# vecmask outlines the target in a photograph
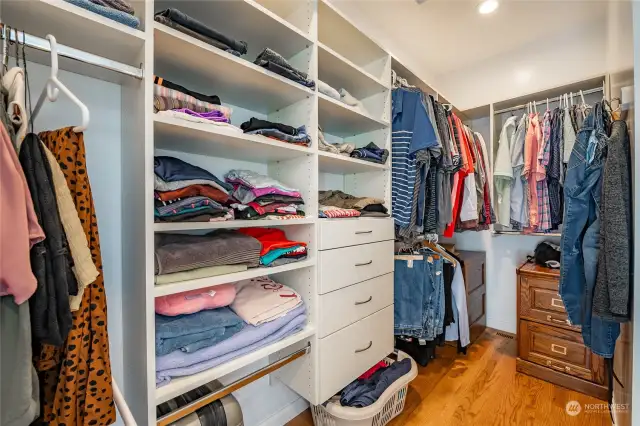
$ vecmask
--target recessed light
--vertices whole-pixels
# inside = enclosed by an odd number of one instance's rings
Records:
[[[478,12],[481,14],[488,14],[492,13],[498,9],[499,5],[499,4],[498,0],[484,0],[479,4],[478,8]]]

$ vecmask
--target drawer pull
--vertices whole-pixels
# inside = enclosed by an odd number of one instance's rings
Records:
[[[370,341],[367,347],[363,349],[357,349],[356,348],[355,353],[360,353],[366,351],[372,347],[372,341]]]
[[[570,373],[571,371],[570,367],[566,366],[564,367],[552,365],[554,364],[552,362],[548,360],[546,364],[547,364],[547,366],[559,371]]]
[[[571,325],[568,319],[566,320],[561,320],[554,318],[550,315],[547,315],[547,321],[558,323],[562,324]]]
[[[356,231],[355,233],[356,235],[365,234],[370,234],[374,231],[371,230],[367,230],[369,231]]]
[[[553,298],[551,300],[551,306],[562,308],[564,308],[564,305],[561,299]]]
[[[566,347],[554,344],[551,344],[551,351],[562,355],[566,355],[567,353],[567,349]]]
[[[370,296],[367,300],[363,301],[357,301],[356,300],[355,305],[360,305],[365,304],[371,301],[372,301],[372,296]]]
[[[369,265],[372,264],[372,260],[369,261],[364,263],[359,263],[355,264],[356,267]]]

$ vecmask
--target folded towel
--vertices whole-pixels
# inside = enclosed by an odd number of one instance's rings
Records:
[[[203,310],[189,315],[165,316],[155,314],[155,343],[156,355],[164,355],[177,350],[188,352],[192,351],[189,345],[199,345],[198,342],[205,340],[211,345],[230,337],[244,328],[244,323],[240,317],[227,307],[217,309]]]
[[[231,304],[235,298],[236,294],[236,287],[232,284],[224,284],[215,286],[159,297],[155,298],[155,313],[166,316],[173,316],[191,314],[208,309],[213,309],[227,306]]]
[[[267,277],[260,277],[246,280],[235,283],[237,293],[235,299],[231,305],[230,308],[246,322],[255,326],[274,320],[283,316],[297,307],[302,303],[302,298],[296,291],[282,284],[275,282]]]
[[[65,0],[66,2],[90,11],[125,25],[136,29],[140,26],[140,22],[138,18],[125,12],[93,3],[89,0]]]

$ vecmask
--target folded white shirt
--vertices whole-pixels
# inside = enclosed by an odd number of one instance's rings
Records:
[[[246,322],[255,326],[274,320],[283,316],[301,304],[302,300],[301,296],[291,288],[279,283],[277,283],[265,276],[241,281],[235,283],[236,289],[236,297],[230,308]]]

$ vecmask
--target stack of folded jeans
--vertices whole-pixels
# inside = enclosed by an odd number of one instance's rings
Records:
[[[306,131],[306,126],[301,126],[297,128],[284,124],[260,119],[254,117],[240,125],[241,129],[248,134],[259,134],[274,139],[300,146],[308,147],[311,143],[310,137]]]
[[[307,244],[304,242],[288,240],[283,230],[275,228],[244,228],[239,230],[242,234],[250,236],[258,240],[261,244],[260,259],[260,264],[264,266],[277,266],[302,260],[307,257]]]
[[[303,206],[304,202],[299,191],[267,176],[248,170],[231,170],[224,176],[227,183],[233,185],[233,198],[238,201],[232,204],[236,219],[254,220],[259,219],[296,219],[304,216]]]
[[[315,88],[315,82],[309,78],[307,74],[291,66],[287,60],[275,51],[269,48],[265,48],[258,56],[254,62],[256,64],[266,69],[302,85],[309,88]]]
[[[64,0],[67,2],[105,17],[130,27],[133,28],[138,28],[140,24],[139,19],[134,14],[135,12],[132,6],[125,0]]]
[[[162,222],[195,221],[200,222],[233,220],[233,210],[223,205],[229,201],[229,194],[233,187],[202,168],[192,165],[174,157],[158,156],[154,158],[155,196],[155,221]]]
[[[203,42],[238,56],[242,55],[247,53],[247,43],[243,41],[238,41],[221,33],[184,13],[177,9],[169,8],[155,14],[154,20],[176,30],[193,37]]]
[[[349,155],[353,158],[357,158],[362,160],[376,163],[381,164],[385,164],[389,154],[388,150],[380,148],[374,143],[370,142],[367,146],[353,150]]]

